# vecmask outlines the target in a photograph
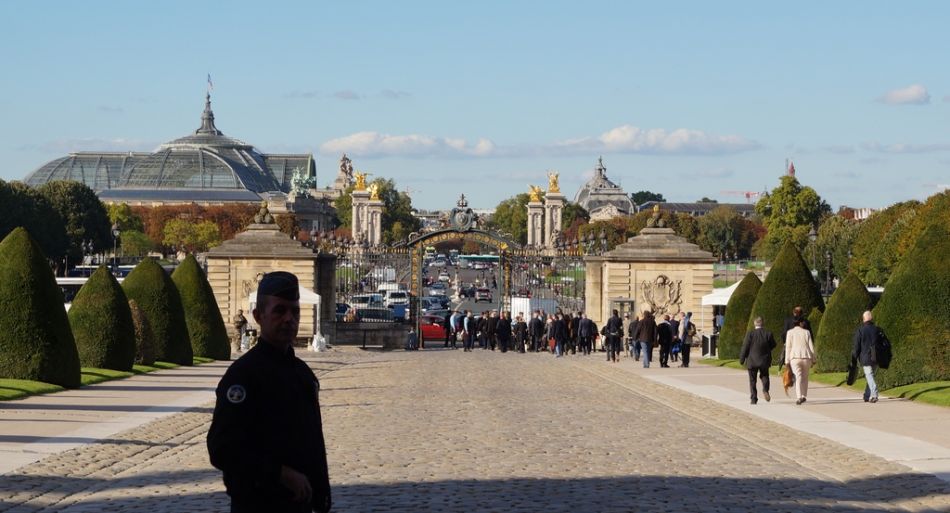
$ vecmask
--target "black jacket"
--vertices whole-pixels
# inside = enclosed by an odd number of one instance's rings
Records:
[[[875,360],[873,351],[879,335],[879,328],[871,321],[863,323],[855,332],[853,339],[852,361],[859,361],[862,366],[871,366],[879,363]]]
[[[539,339],[543,336],[544,328],[544,322],[537,317],[532,317],[528,325],[528,330],[529,336],[535,339]]]
[[[514,337],[514,341],[522,343],[526,340],[527,334],[527,324],[523,321],[517,321],[512,325],[512,330]]]
[[[634,339],[639,342],[648,342],[652,344],[656,341],[656,332],[657,326],[653,317],[652,316],[648,316],[638,322]]]
[[[663,322],[657,323],[656,334],[657,332],[657,339],[660,344],[665,346],[671,344],[673,339],[673,333],[671,324],[667,321],[668,322]]]
[[[330,506],[330,488],[324,438],[318,400],[319,382],[309,367],[295,355],[291,347],[284,353],[263,340],[231,365],[218,384],[213,418],[207,437],[207,445],[212,465],[223,471],[224,484],[232,500],[232,512],[282,511],[291,512],[328,511]],[[281,465],[289,466],[307,476],[313,492],[312,504],[293,503],[290,491],[279,483]]]
[[[771,366],[772,356],[772,351],[777,344],[771,332],[763,328],[758,328],[750,331],[746,334],[739,354],[740,364],[745,364],[747,369],[760,368],[766,368]]]
[[[605,325],[605,334],[611,342],[618,341],[623,334],[623,321],[619,316],[613,315],[607,321]]]
[[[580,319],[578,331],[580,337],[593,337],[596,333],[596,328],[592,320],[586,318]]]
[[[511,320],[506,318],[502,319],[500,317],[496,323],[495,333],[499,341],[510,341],[512,334],[512,329]]]

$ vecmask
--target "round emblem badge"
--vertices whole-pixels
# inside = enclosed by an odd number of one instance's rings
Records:
[[[245,400],[246,396],[246,391],[244,387],[240,385],[233,385],[226,391],[226,396],[229,402],[233,404],[240,404]]]

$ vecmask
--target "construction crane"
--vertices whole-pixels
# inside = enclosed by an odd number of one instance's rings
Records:
[[[764,193],[760,192],[754,191],[744,191],[727,190],[723,191],[719,191],[721,195],[742,196],[746,197],[747,203],[751,203]]]

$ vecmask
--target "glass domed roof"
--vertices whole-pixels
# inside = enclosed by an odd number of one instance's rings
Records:
[[[35,186],[54,180],[71,180],[84,182],[99,193],[102,198],[156,199],[167,196],[181,197],[190,195],[207,199],[236,200],[256,200],[262,192],[273,191],[288,192],[294,170],[299,168],[310,176],[315,176],[315,166],[311,154],[275,155],[262,154],[251,145],[237,139],[226,136],[215,126],[209,94],[201,118],[201,126],[191,134],[163,144],[153,153],[130,152],[123,153],[79,152],[48,162],[23,179],[28,185]],[[179,191],[170,196],[169,191]]]

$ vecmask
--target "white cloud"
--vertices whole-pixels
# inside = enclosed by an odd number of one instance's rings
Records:
[[[882,153],[902,154],[911,153],[928,153],[935,152],[950,151],[950,143],[913,144],[900,143],[885,145],[877,142],[863,143],[862,146],[865,150]]]
[[[822,147],[821,150],[828,153],[837,154],[851,154],[855,152],[854,146],[849,145],[831,145]]]
[[[409,97],[411,94],[405,91],[388,89],[384,89],[379,93],[381,97],[395,100]]]
[[[506,157],[519,158],[543,155],[588,155],[611,153],[631,153],[669,155],[715,155],[736,153],[760,148],[759,143],[739,136],[730,135],[720,136],[696,130],[679,129],[668,132],[663,129],[642,129],[629,125],[623,125],[593,137],[586,137],[556,142],[548,145],[497,146],[488,138],[481,138],[472,143],[462,139],[413,134],[407,135],[390,135],[369,131],[356,133],[328,141],[321,145],[321,153],[333,155],[345,152],[366,157],[407,156],[418,157],[441,156],[464,157]]]
[[[296,90],[283,94],[282,97],[286,99],[311,99],[316,98],[320,95],[319,91],[313,90]]]
[[[124,109],[122,107],[114,106],[102,105],[97,108],[98,111],[106,113],[123,113]]]
[[[925,86],[918,84],[914,84],[904,88],[896,89],[889,91],[877,99],[878,101],[884,103],[892,105],[917,105],[928,104],[930,101],[930,95]]]
[[[757,142],[738,136],[708,134],[702,131],[680,128],[668,132],[664,129],[643,129],[630,125],[623,125],[603,133],[596,137],[587,137],[558,142],[552,147],[562,152],[573,153],[631,153],[673,155],[679,154],[688,155],[702,154],[709,155],[735,153],[757,149],[761,146]]]
[[[403,156],[408,157],[446,156],[463,157],[482,157],[493,156],[495,145],[488,139],[479,139],[471,145],[463,139],[436,137],[416,134],[404,135],[392,135],[369,131],[364,131],[328,141],[321,145],[320,150],[323,154],[334,155],[346,153],[358,156],[371,157]]]
[[[354,91],[350,90],[341,90],[333,93],[333,97],[342,100],[358,100],[362,99],[362,95]]]

